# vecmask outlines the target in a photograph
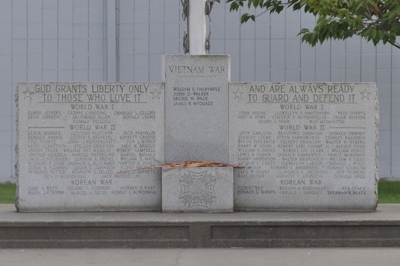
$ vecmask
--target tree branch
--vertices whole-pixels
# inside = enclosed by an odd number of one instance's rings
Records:
[[[257,15],[254,16],[257,17],[258,17],[267,12],[269,10],[266,10]]]
[[[390,44],[399,49],[400,49],[400,44],[396,42],[391,42],[389,41]]]

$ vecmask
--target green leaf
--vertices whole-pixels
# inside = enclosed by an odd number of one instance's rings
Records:
[[[233,2],[230,7],[230,11],[232,12],[233,11],[237,11],[239,8],[239,4],[235,2]]]
[[[297,10],[301,9],[302,6],[300,2],[297,3],[293,5],[293,10]]]
[[[380,30],[378,32],[377,30],[377,35],[378,39],[382,40],[384,36],[384,32]]]
[[[256,20],[257,14],[270,13],[279,13],[286,9],[290,9],[294,11],[302,10],[306,13],[310,13],[316,16],[317,23],[311,33],[309,29],[303,28],[298,35],[301,35],[302,42],[306,42],[313,46],[318,42],[322,43],[329,39],[339,39],[343,40],[349,38],[354,35],[358,35],[368,41],[372,41],[376,46],[379,42],[395,44],[396,39],[400,34],[400,0],[284,0],[226,0],[225,2],[229,4],[231,12],[241,10],[246,3],[244,10],[248,12],[247,7],[256,8],[254,14],[245,13],[240,17],[241,23],[245,23],[251,20]]]
[[[310,32],[309,29],[305,28],[301,29],[301,30],[297,36],[300,35],[306,34]]]
[[[377,30],[376,29],[372,29],[371,34],[371,36],[375,39],[377,35]]]
[[[247,13],[246,13],[242,15],[241,18],[241,24],[245,23],[246,22],[250,19],[251,16]]]

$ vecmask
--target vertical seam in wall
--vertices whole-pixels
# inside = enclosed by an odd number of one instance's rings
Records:
[[[300,80],[298,81],[302,82],[302,43],[300,40],[300,50],[299,48],[300,56],[299,63],[300,63],[299,67],[300,73]],[[300,28],[301,30],[303,26],[302,25],[302,20],[303,12],[300,12]]]
[[[317,49],[318,41],[317,44],[313,47],[314,57],[314,76],[313,80],[311,79],[307,81],[309,82],[316,82],[317,76]],[[314,18],[315,24],[317,19],[316,20],[315,16]],[[321,44],[319,44],[319,45],[321,49]]]
[[[239,77],[238,81],[240,82],[242,81],[241,78],[241,60],[242,56],[241,51],[241,47],[242,43],[241,38],[241,33],[242,25],[240,25],[239,28],[239,41],[238,39],[239,43]],[[239,13],[240,18],[242,14],[241,9],[240,8]]]
[[[362,80],[362,51],[363,51],[362,47],[363,49],[362,44],[362,38],[360,38],[360,50],[359,54],[360,58],[360,65],[359,69],[360,67],[360,71],[359,82],[363,81]]]
[[[178,50],[178,54],[180,54],[180,46],[181,46],[183,46],[183,42],[184,41],[182,41],[182,45],[181,45],[181,41],[182,39],[183,40],[183,36],[182,38],[181,36],[182,32],[180,31],[182,30],[181,25],[181,18],[179,19],[178,28],[179,33],[178,36],[178,41],[179,45],[178,43],[179,48]],[[178,4],[179,14],[182,14],[183,10],[181,8],[181,4]],[[165,10],[164,13],[166,13]],[[187,30],[188,32],[188,29]]]
[[[89,33],[90,29],[90,1],[88,0],[87,3],[88,10],[87,13],[87,26],[88,30],[87,34],[88,34],[87,38],[88,42],[88,46],[87,50],[88,54],[87,66],[88,72],[88,78],[89,82],[92,78],[90,75],[90,43]]]
[[[165,56],[166,37],[165,39],[166,34],[165,33],[166,25],[165,20],[166,14],[166,10],[165,1],[167,0],[164,0],[163,3],[163,10],[164,14],[163,19],[164,20],[163,27],[163,43],[164,41],[163,49],[163,53]],[[163,75],[165,74],[161,73],[162,77],[161,75],[161,80],[163,79]]]
[[[285,9],[284,12],[284,21],[285,21],[283,26],[284,28],[284,46],[284,70],[283,68],[284,76],[284,81],[287,82],[287,68],[286,64],[287,54],[286,47],[287,41],[287,33],[286,29],[287,21],[287,9]]]
[[[298,39],[299,45],[299,69],[298,67],[299,71],[299,78],[298,82],[301,82],[301,44],[302,46],[301,38]],[[300,31],[301,29],[301,11],[300,13]]]
[[[298,41],[298,46],[299,48],[298,53],[299,51],[298,55],[299,63],[295,69],[296,71],[297,69],[299,76],[297,77],[299,78],[294,81],[296,82],[301,82],[301,61],[302,63],[301,59],[302,57],[301,53],[302,49],[301,51],[301,46],[302,44],[301,39],[296,40]],[[301,11],[300,14],[299,23],[300,25],[299,24],[300,31],[302,27],[301,24]]]
[[[59,35],[59,26],[60,28],[59,21],[59,7],[60,9],[59,1],[61,0],[57,0],[57,67],[56,74],[57,72],[57,76],[56,78],[58,82],[59,80],[59,42],[60,44]]]
[[[44,79],[44,7],[43,0],[41,2],[41,20],[42,24],[41,39],[41,60],[41,81],[45,80]]]
[[[392,172],[393,163],[392,165],[393,157],[393,125],[392,127],[393,119],[393,92],[392,88],[393,68],[393,47],[391,44],[390,49],[391,49],[390,53],[391,62],[390,81],[391,79],[390,86],[390,176],[392,176],[393,170]]]
[[[315,68],[314,75],[314,82],[317,82],[317,74],[318,70],[317,65],[317,57],[318,55],[317,50],[317,46],[315,46],[314,49],[314,70]],[[314,21],[315,19],[315,24],[317,23],[317,19],[315,16]],[[320,49],[322,49],[322,44],[319,44]]]
[[[257,36],[256,32],[257,26],[257,19],[256,22],[254,22],[254,52],[253,57],[254,55],[254,63],[253,67],[254,65],[253,76],[253,81],[256,81],[256,77],[257,63],[256,65],[257,59],[256,53],[257,49]]]
[[[26,2],[26,57],[25,80],[28,81],[28,74],[29,64],[28,55],[29,49],[28,51],[29,43],[29,26],[28,5],[28,0]]]
[[[269,82],[271,82],[272,76],[272,69],[271,71],[272,65],[272,24],[271,26],[272,22],[271,13],[269,16],[269,34]]]
[[[120,0],[116,0],[116,11],[115,9],[116,15],[115,13],[116,18],[115,19],[116,31],[115,35],[116,47],[115,55],[116,59],[116,66],[115,64],[116,70],[115,68],[116,74],[116,81],[119,82],[120,80]]]
[[[74,10],[75,8],[74,1],[72,1],[72,70],[73,68],[71,75],[72,73],[72,80],[75,81],[74,69],[75,57],[75,48],[74,50],[75,44],[74,46],[75,40],[75,19]]]
[[[107,32],[106,30],[108,26],[108,22],[107,20],[108,16],[107,11],[108,13],[107,2],[108,1],[103,0],[103,24],[102,22],[103,30],[103,35],[101,41],[102,39],[103,48],[102,46],[103,54],[103,81],[108,81],[108,41]]]
[[[226,54],[226,10],[228,9],[224,8],[223,10],[224,18],[223,29],[224,27],[223,31],[224,33],[223,44],[223,53]]]
[[[300,57],[299,61],[300,65],[299,64],[300,74],[300,83],[302,80],[302,43],[300,40]],[[300,12],[300,29],[302,29],[302,12]]]
[[[107,59],[106,66],[107,80],[110,81],[114,81],[114,82],[118,80],[117,73],[117,60],[118,56],[117,41],[117,4],[118,4],[116,0],[108,0],[106,3],[106,10],[107,10],[105,19],[106,23],[107,32],[106,30],[106,44],[107,50],[106,48],[107,55],[105,58]],[[90,26],[90,19],[89,24]]]
[[[329,42],[330,50],[329,48],[330,54],[329,52],[330,56],[330,64],[329,77],[329,81],[332,82],[332,40],[330,40]]]
[[[345,73],[345,82],[347,82],[347,42],[349,41],[345,40],[345,53],[344,51],[345,59],[344,57],[345,61],[345,69],[344,67]]]
[[[183,22],[180,18],[179,29],[180,29],[179,40],[181,40],[177,43],[181,44],[179,46],[179,51],[182,51],[183,53],[183,42],[182,27],[181,29],[182,23]],[[190,28],[189,21],[190,11],[187,12],[189,12],[189,16],[187,18],[187,23],[184,23],[186,28],[187,28],[187,32],[189,32],[189,26]],[[183,12],[183,6],[179,4],[178,3],[179,7],[179,11],[180,10],[179,14],[182,14]],[[189,53],[187,54],[190,54],[190,33],[188,37],[189,41]],[[190,9],[190,0],[189,1],[189,11]]]
[[[150,21],[151,13],[150,5],[150,1],[148,1],[148,28],[149,26],[148,35],[148,49],[149,47],[148,54],[148,71],[147,69],[148,75],[148,81],[151,81],[151,70],[150,72],[151,66],[151,48],[150,50],[151,38],[150,40],[151,34],[150,35],[151,29],[151,25]]]
[[[107,40],[108,40],[107,35],[107,28],[108,24],[107,19],[107,0],[103,0],[103,26],[102,24],[103,30],[103,35],[102,39],[103,43],[103,81],[106,81],[108,78],[108,70],[107,68],[108,54],[107,45],[108,47]]]
[[[165,54],[165,50],[166,42],[165,35],[166,37],[165,31],[166,27],[165,14],[166,10],[165,12],[165,1],[166,0],[162,1],[163,15],[163,28],[162,32],[163,40],[163,49],[162,54],[166,55]]]
[[[133,0],[134,1],[133,6],[133,11],[132,9],[133,17],[133,28],[132,26],[133,34],[133,38],[132,42],[133,48],[132,46],[133,52],[132,50],[133,55],[133,59],[132,57],[133,63],[133,76],[136,81],[136,72],[135,59],[136,55],[135,46],[135,42],[136,38],[135,33],[136,32],[135,29],[136,24],[135,20],[136,2],[137,1]]]
[[[115,0],[115,35],[115,67],[114,72],[115,70],[115,81],[118,82],[119,80],[119,71],[120,67],[119,62],[119,49],[118,51],[119,45],[119,11],[120,13],[119,6],[119,1]],[[108,49],[109,44],[108,27],[109,20],[108,17],[109,13],[108,6],[107,0],[106,0],[105,5],[106,15],[104,19],[106,26],[105,24],[106,30],[104,40],[104,44],[107,48],[105,49],[106,51],[107,57],[106,55],[107,61],[105,65],[105,71],[107,74],[107,82],[109,79],[109,66],[108,68],[109,62],[109,53]]]

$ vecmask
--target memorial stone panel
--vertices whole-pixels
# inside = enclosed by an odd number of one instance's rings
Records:
[[[164,88],[162,83],[20,83],[17,92],[18,119],[17,128],[18,141],[16,150],[17,164],[16,168],[18,177],[16,207],[21,212],[92,211],[161,211],[161,170],[149,169],[124,172],[135,168],[156,164],[156,160],[164,162]]]
[[[178,168],[170,170],[163,170],[162,175],[162,212],[233,212],[233,167],[198,167],[196,168]]]
[[[165,138],[167,162],[178,162],[186,160],[227,162],[229,157],[228,124],[228,83],[230,79],[230,56],[226,55],[199,56],[193,55],[165,55],[163,69],[166,91],[166,133]]]
[[[300,211],[374,211],[377,205],[378,157],[378,134],[379,112],[376,86],[372,83],[250,83],[246,84],[232,83],[229,88],[230,106],[230,129],[229,133],[230,147],[230,163],[248,166],[243,169],[235,169],[234,201],[236,210],[253,211],[277,210]]]

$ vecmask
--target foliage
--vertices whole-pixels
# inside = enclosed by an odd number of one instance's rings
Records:
[[[302,40],[314,46],[329,39],[345,39],[356,35],[360,36],[368,41],[372,41],[375,45],[381,42],[385,44],[388,43],[400,49],[400,43],[396,43],[396,37],[400,36],[400,0],[286,0],[285,2],[281,0],[226,0],[230,5],[230,11],[237,11],[246,4],[250,8],[257,8],[264,11],[260,14],[256,15],[247,13],[243,14],[240,21],[244,23],[251,19],[254,21],[256,17],[266,12],[275,13],[279,13],[287,8],[297,11],[302,10],[306,13],[310,13],[317,17],[316,27],[312,30],[305,28],[300,31],[299,35],[302,35]]]
[[[379,198],[378,202],[381,203],[400,203],[400,182],[398,181],[380,181],[378,185],[378,198]]]
[[[0,204],[13,204],[14,202],[16,191],[16,185],[14,184],[0,184]]]

